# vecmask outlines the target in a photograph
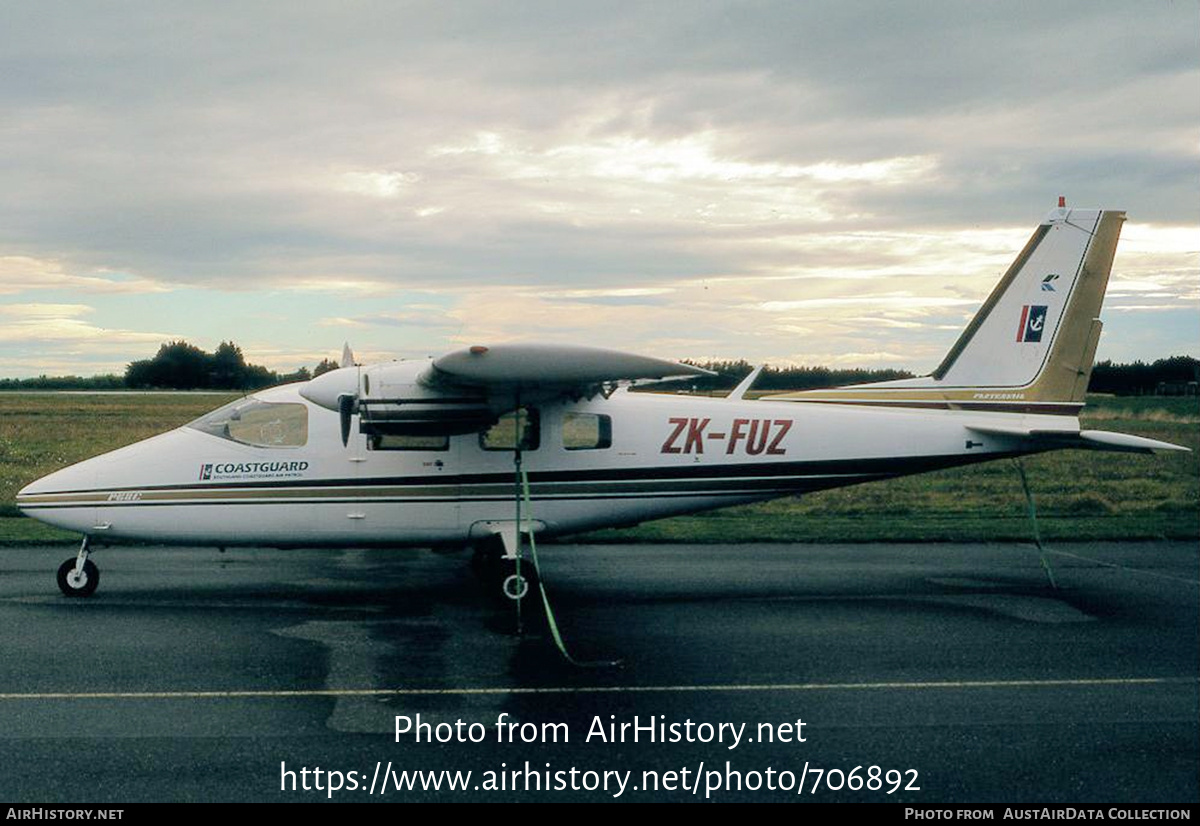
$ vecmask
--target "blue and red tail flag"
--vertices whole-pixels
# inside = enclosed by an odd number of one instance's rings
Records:
[[[1040,342],[1048,309],[1046,305],[1023,305],[1017,339],[1018,342]]]

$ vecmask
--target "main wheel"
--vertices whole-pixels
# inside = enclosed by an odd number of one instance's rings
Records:
[[[520,575],[517,574],[517,567],[514,560],[502,559],[497,561],[491,572],[491,580],[494,587],[498,587],[501,596],[510,600],[524,600],[529,594],[531,589],[537,585],[537,576],[535,568],[531,561],[523,559],[520,568]]]
[[[504,596],[512,600],[521,600],[527,595],[530,587],[530,581],[524,574],[520,575],[513,573],[504,579],[501,585]]]
[[[69,597],[86,597],[94,593],[99,583],[99,572],[97,566],[90,560],[85,561],[82,571],[76,574],[75,570],[77,559],[73,557],[64,562],[60,567],[57,574],[58,585],[63,594]]]

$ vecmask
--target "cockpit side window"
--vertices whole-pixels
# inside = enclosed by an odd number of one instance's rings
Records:
[[[254,398],[244,398],[222,407],[188,424],[188,427],[226,439],[251,446],[272,448],[299,447],[306,444],[308,432],[308,411],[306,405],[299,403],[267,403]]]

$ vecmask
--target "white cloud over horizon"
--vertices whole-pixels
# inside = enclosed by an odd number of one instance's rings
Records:
[[[651,4],[315,3],[218,8],[178,2],[17,4],[0,30],[0,299],[0,371],[113,370],[152,354],[163,331],[210,349],[231,338],[256,362],[286,371],[337,354],[347,337],[360,352],[382,357],[428,355],[470,340],[567,339],[665,356],[932,368],[1059,194],[1075,204],[1128,210],[1105,312],[1115,314],[1100,344],[1100,358],[1133,359],[1200,351],[1200,204],[1194,195],[1200,158],[1200,39],[1193,6],[1072,1],[1054,6],[872,2]],[[32,313],[56,305],[38,330]]]

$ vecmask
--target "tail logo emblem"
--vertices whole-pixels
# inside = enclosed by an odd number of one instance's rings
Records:
[[[1056,288],[1052,282],[1056,280],[1060,277],[1058,274],[1053,273],[1046,276],[1041,283],[1041,290],[1044,291],[1055,292]]]
[[[1018,342],[1040,342],[1045,324],[1047,309],[1047,305],[1023,305],[1017,339]]]

